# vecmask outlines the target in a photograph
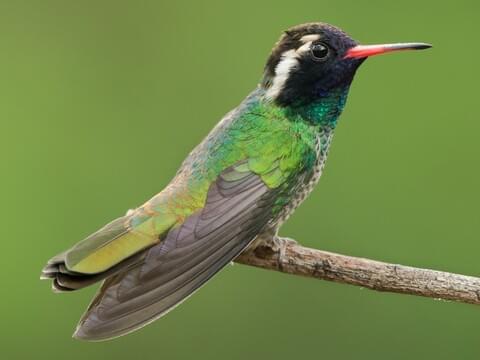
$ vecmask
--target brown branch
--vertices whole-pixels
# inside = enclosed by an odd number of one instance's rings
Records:
[[[341,255],[304,247],[292,241],[280,239],[279,246],[262,245],[252,250],[248,250],[238,257],[235,262],[281,272],[365,287],[373,290],[415,295],[474,304],[480,304],[480,278],[439,271],[386,263],[372,260]]]

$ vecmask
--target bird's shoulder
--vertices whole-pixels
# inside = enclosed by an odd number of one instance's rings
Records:
[[[247,101],[227,115],[197,148],[192,153],[187,161],[188,165],[196,169],[203,168],[203,173],[212,172],[213,179],[222,171],[240,161],[248,160],[248,167],[254,173],[261,176],[270,187],[276,187],[283,181],[296,172],[313,165],[316,153],[315,149],[318,133],[318,129],[296,116],[289,114],[288,110],[276,106],[271,103],[256,99]]]
[[[192,213],[202,207],[205,201],[209,187],[229,168],[237,169],[243,173],[247,171],[259,176],[270,189],[286,186],[298,174],[314,167],[316,156],[317,129],[303,121],[293,118],[286,110],[264,101],[254,92],[236,108],[227,114],[206,137],[188,156],[167,188],[148,202],[148,206],[158,212],[168,208],[179,216],[184,216]]]

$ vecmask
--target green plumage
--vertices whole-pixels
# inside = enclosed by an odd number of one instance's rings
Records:
[[[289,109],[285,109],[262,99],[261,90],[254,91],[236,110],[226,116],[203,142],[189,155],[172,181],[164,190],[129,215],[114,222],[77,245],[66,254],[67,268],[73,271],[91,274],[102,272],[124,260],[134,253],[160,241],[162,235],[173,227],[178,226],[186,219],[204,206],[209,188],[222,172],[229,167],[242,162],[236,169],[239,173],[249,171],[259,175],[268,188],[273,189],[280,188],[276,204],[271,210],[272,219],[287,204],[295,191],[302,191],[298,187],[299,180],[312,174],[318,155],[317,141],[323,141],[317,135],[326,129],[332,130],[343,107],[348,89],[344,89],[294,113]],[[324,148],[326,144],[320,144],[320,149]]]
[[[349,87],[357,68],[365,59],[362,54],[414,48],[425,48],[426,44],[401,44],[396,46],[362,47],[342,31],[328,24],[312,23],[295,27],[284,33],[272,51],[265,68],[264,77],[259,86],[235,109],[225,116],[201,144],[196,147],[184,162],[175,177],[165,189],[141,206],[108,224],[70,249],[51,259],[43,270],[42,277],[52,279],[55,291],[72,291],[105,279],[100,290],[81,320],[74,336],[90,340],[102,340],[128,333],[160,317],[184,300],[243,251],[257,238],[273,241],[280,226],[311,191],[321,175],[337,120],[345,105]]]
[[[172,182],[160,193],[135,210],[109,224],[61,255],[54,258],[44,270],[44,277],[54,277],[54,289],[62,291],[80,288],[104,278],[108,278],[93,304],[81,321],[76,336],[88,339],[103,339],[126,333],[149,321],[150,316],[158,317],[181,300],[207,280],[234,257],[262,231],[274,231],[304,198],[311,189],[310,183],[319,179],[318,167],[323,165],[330,140],[332,131],[345,102],[347,88],[295,112],[265,100],[261,89],[257,89],[236,109],[227,115],[208,136],[186,159]],[[184,272],[183,276],[167,278],[157,285],[159,289],[173,282],[178,290],[171,297],[153,294],[144,299],[156,298],[142,304],[149,309],[136,313],[131,307],[139,308],[137,296],[121,296],[118,289],[136,286],[144,298],[152,291],[149,273],[157,270],[141,270],[152,266],[151,253],[156,254],[166,273],[171,256],[182,248],[198,247],[205,242],[214,247],[224,244],[220,249],[200,253],[183,250],[176,255],[176,272]],[[110,315],[99,318],[97,312],[104,308],[118,309],[123,307],[134,315],[123,316],[121,321]],[[188,229],[187,238],[193,229],[200,227],[192,233],[197,240],[184,240],[186,246],[171,238]],[[217,205],[222,211],[211,210],[212,198],[224,197]],[[213,219],[210,224],[194,223],[199,216]],[[216,263],[200,270],[207,259],[210,255]],[[216,234],[219,230],[227,232],[219,238]],[[181,280],[188,275],[192,283]],[[214,227],[209,231],[200,230],[205,227]],[[253,179],[255,187],[247,186]],[[192,264],[186,267],[178,267],[182,264]],[[198,274],[192,271],[199,267]],[[128,277],[134,276],[134,282]]]
[[[280,196],[287,197],[291,195],[288,190],[296,186],[300,174],[308,174],[312,172],[318,156],[316,146],[319,132],[326,128],[330,130],[335,126],[337,118],[344,106],[347,88],[296,113],[262,100],[258,90],[233,112],[226,117],[212,132],[189,156],[170,185],[161,193],[144,205],[164,217],[166,213],[177,217],[177,226],[185,218],[203,207],[210,186],[222,171],[239,162],[248,160],[236,169],[240,171],[250,171],[260,176],[265,184],[272,189],[280,187],[286,191],[279,192]],[[287,203],[289,199],[278,199],[278,203]],[[136,216],[132,222],[138,224]]]

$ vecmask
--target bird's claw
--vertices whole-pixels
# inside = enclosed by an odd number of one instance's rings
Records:
[[[286,237],[280,237],[276,235],[272,235],[268,236],[263,235],[256,239],[254,243],[250,248],[252,250],[262,247],[266,248],[270,248],[274,252],[278,252],[282,251],[288,245],[293,245],[298,243],[294,240]]]
[[[295,240],[287,237],[277,237],[278,240],[276,240],[286,245],[296,245],[299,243]]]

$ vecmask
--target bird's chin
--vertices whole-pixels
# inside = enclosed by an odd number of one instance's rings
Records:
[[[343,72],[348,79],[350,79],[350,83],[352,81],[358,68],[360,67],[367,58],[368,57],[362,57],[364,58],[347,59],[343,59],[342,63],[344,68]]]
[[[358,58],[352,59],[347,59],[348,62],[348,60],[352,63],[355,70],[366,60],[367,60],[368,57],[362,57]]]

